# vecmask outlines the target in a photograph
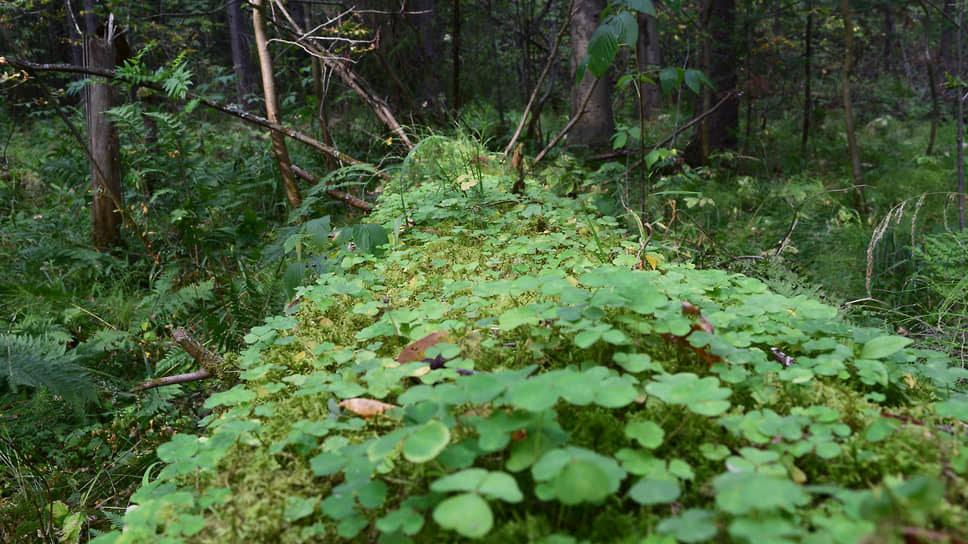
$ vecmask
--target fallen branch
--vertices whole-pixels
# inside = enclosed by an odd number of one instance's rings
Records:
[[[735,89],[726,93],[723,98],[709,109],[703,112],[684,125],[674,130],[672,134],[665,139],[651,146],[645,154],[666,145],[679,135],[692,127],[713,113],[723,105],[728,100],[738,94]],[[645,162],[645,156],[634,163],[626,170],[625,175],[627,175]]]
[[[540,75],[519,122],[515,132],[503,153],[507,157],[521,133],[530,113],[531,109],[536,101],[537,95],[549,72],[554,60],[562,38],[569,25],[575,0],[571,0],[568,10],[569,17],[565,19],[556,37],[546,63]]]
[[[325,190],[328,195],[349,205],[368,212],[374,208],[372,204],[343,191],[327,188]],[[320,183],[320,180],[312,174],[295,165],[291,165],[292,171],[301,178],[314,185]]]
[[[198,362],[202,369],[194,372],[157,378],[141,382],[131,389],[131,393],[158,387],[201,380],[213,376],[217,376],[224,362],[223,358],[209,350],[183,328],[179,327],[172,332],[172,339],[176,342],[194,359]]]
[[[363,165],[367,163],[349,156],[321,142],[292,129],[240,109],[228,106],[191,92],[186,92],[186,97],[198,101],[202,104],[215,110],[235,116],[249,123],[283,134],[318,150],[338,160],[348,164],[358,164]],[[108,78],[152,89],[168,95],[162,85],[153,82],[141,81],[136,81],[118,74],[115,70],[98,69],[66,64],[41,64],[13,57],[0,57],[0,64],[6,64],[25,71],[48,71],[81,74]],[[386,181],[390,181],[390,176],[374,168],[374,175]]]
[[[600,79],[596,78],[583,99],[577,113],[540,153],[536,157],[533,162],[533,165],[541,161],[545,156],[570,130],[581,118],[584,114],[586,106]]]

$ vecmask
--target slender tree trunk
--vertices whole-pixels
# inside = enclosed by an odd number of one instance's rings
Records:
[[[957,134],[956,138],[957,152],[957,173],[959,228],[964,232],[966,225],[966,190],[964,166],[964,107],[966,88],[957,88],[957,111],[956,126]],[[956,33],[956,73],[961,75],[964,68],[963,47],[964,2],[959,0],[957,17],[958,23]]]
[[[452,28],[453,34],[452,38],[453,80],[452,89],[453,101],[452,108],[455,112],[459,111],[462,105],[462,99],[460,85],[461,61],[461,23],[460,0],[453,0],[453,21]]]
[[[248,48],[245,42],[245,29],[241,7],[242,0],[226,0],[226,12],[229,34],[229,39],[233,64],[233,68],[236,79],[236,99],[238,104],[245,106],[250,106],[249,100],[253,94],[253,67]]]
[[[805,34],[804,37],[804,99],[801,144],[801,156],[806,155],[809,136],[810,120],[812,113],[811,65],[812,61],[813,0],[806,0],[806,9],[807,13]]]
[[[940,116],[937,80],[934,63],[936,59],[932,57],[930,41],[932,36],[931,11],[931,7],[923,0],[921,0],[921,5],[924,11],[925,17],[925,57],[931,100],[931,122],[929,140],[925,153],[927,156],[932,154],[936,136],[937,127]]]
[[[841,0],[840,5],[842,14],[844,29],[845,51],[842,69],[842,94],[848,146],[848,153],[851,165],[851,174],[854,183],[857,187],[855,204],[861,214],[866,216],[866,204],[863,189],[859,186],[863,184],[863,179],[853,119],[851,96],[850,77],[854,53],[853,30],[850,14],[849,0]]]
[[[253,24],[256,44],[260,65],[265,102],[267,119],[272,123],[279,123],[278,105],[275,88],[272,62],[272,58],[268,50],[265,19],[263,14],[264,0],[253,0]],[[284,136],[274,131],[271,134],[273,151],[275,155],[283,182],[286,199],[293,210],[301,206],[301,196],[292,168],[286,145]]]
[[[120,147],[116,129],[110,122],[105,112],[115,105],[116,93],[108,82],[94,80],[86,86],[86,111],[89,145],[92,159],[90,169],[92,184],[92,240],[95,247],[104,250],[121,244],[120,228],[122,223],[121,207],[123,203],[121,193]],[[96,69],[114,69],[117,62],[117,50],[114,44],[114,27],[113,20],[108,23],[104,37],[93,34],[87,34],[85,41],[86,66]]]
[[[610,139],[615,130],[611,107],[611,85],[606,82],[602,84],[596,84],[596,79],[591,73],[586,71],[579,84],[572,84],[570,99],[571,118],[578,120],[571,129],[569,137],[569,146],[578,146],[593,149],[610,149]],[[576,75],[579,64],[587,56],[590,39],[598,26],[601,13],[607,3],[603,0],[576,0],[571,24],[571,73]],[[583,101],[587,103],[581,111]],[[585,96],[590,96],[586,102]]]
[[[703,69],[714,85],[717,93],[721,96],[730,97],[722,105],[705,118],[697,126],[696,135],[687,147],[685,154],[686,161],[696,164],[705,164],[711,152],[736,148],[738,140],[739,101],[733,92],[737,86],[737,59],[734,45],[735,7],[735,0],[703,0],[701,22],[704,33],[701,49],[701,60]],[[697,113],[710,110],[716,101],[711,89],[703,88]]]
[[[639,37],[636,47],[637,66],[639,73],[648,73],[655,70],[661,62],[659,39],[656,20],[654,16],[643,13],[638,13]],[[661,106],[661,90],[657,85],[644,82],[640,85],[638,108],[638,118],[643,119],[652,119]]]

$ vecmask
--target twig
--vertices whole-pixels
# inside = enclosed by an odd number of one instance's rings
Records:
[[[570,130],[584,114],[586,105],[599,82],[599,78],[595,78],[593,83],[584,97],[576,114],[566,125],[536,157],[533,162],[532,166],[541,161],[544,157]]]
[[[202,369],[191,373],[156,378],[142,382],[132,388],[130,392],[136,392],[157,387],[195,381],[218,375],[224,362],[223,358],[209,350],[183,328],[179,327],[172,332],[171,337],[176,342],[194,359],[199,363]]]
[[[305,135],[295,130],[234,107],[230,107],[189,91],[184,95],[190,99],[197,100],[202,104],[215,110],[235,116],[247,122],[285,135],[331,156],[337,160],[350,164],[366,165],[367,163],[349,156],[334,148]],[[83,74],[108,78],[142,86],[167,94],[162,85],[156,83],[144,81],[135,81],[120,75],[114,70],[101,69],[65,64],[41,64],[17,58],[0,56],[0,64],[6,64],[27,71],[48,71]],[[390,181],[390,175],[375,169],[374,175],[386,181]]]
[[[834,189],[828,189],[810,196],[800,202],[793,212],[793,219],[783,238],[778,243],[774,256],[779,255],[785,247],[788,242],[790,237],[798,222],[798,215],[803,206],[812,199],[825,194],[836,192],[846,192],[861,187],[871,187],[867,185],[862,185],[858,186],[854,185],[846,188]]]
[[[539,91],[550,70],[562,38],[569,25],[574,4],[574,0],[570,1],[568,9],[569,17],[566,18],[557,34],[547,61],[542,72],[539,77],[537,82],[522,115],[516,130],[502,155],[507,156],[513,147],[521,133],[536,99]]]
[[[349,205],[368,212],[373,209],[373,205],[350,194],[336,189],[327,188],[325,191],[328,195]],[[296,175],[314,185],[321,182],[317,177],[305,170],[293,164],[291,168]]]
[[[739,93],[735,90],[731,90],[716,104],[709,109],[694,118],[686,124],[674,130],[672,134],[662,141],[655,144],[649,148],[648,152],[664,146],[670,142],[681,133],[687,130],[713,113],[718,109],[728,100]],[[624,175],[628,175],[631,171],[636,169],[644,163],[645,156],[631,165],[626,171]]]

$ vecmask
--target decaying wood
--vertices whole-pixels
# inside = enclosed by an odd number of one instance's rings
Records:
[[[337,160],[347,164],[370,165],[343,153],[315,139],[305,135],[293,129],[268,120],[235,107],[231,107],[190,92],[186,92],[186,97],[218,111],[235,116],[251,124],[265,128],[285,135],[331,156]],[[82,74],[107,78],[139,85],[148,88],[167,94],[162,85],[151,82],[135,81],[118,74],[114,70],[89,68],[77,65],[63,64],[41,64],[13,57],[0,57],[0,64],[6,64],[28,72],[39,72],[46,71]],[[374,168],[374,175],[386,181],[391,179],[389,175]]]
[[[374,208],[372,204],[343,191],[327,188],[326,193],[333,198],[354,207],[369,212]],[[314,185],[318,184],[320,181],[317,177],[296,165],[291,165],[292,171],[299,177]]]
[[[202,369],[191,373],[156,378],[141,382],[130,390],[136,392],[167,385],[183,383],[204,379],[218,374],[219,369],[224,362],[223,358],[209,350],[183,328],[179,327],[172,332],[171,337],[177,343],[194,359],[198,362]]]

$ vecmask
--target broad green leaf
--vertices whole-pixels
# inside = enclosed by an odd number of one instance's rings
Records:
[[[667,67],[660,71],[659,76],[660,85],[664,94],[669,95],[677,87],[682,76],[681,69],[674,67]]]
[[[658,15],[651,0],[624,0],[623,2],[626,7],[632,10],[650,15],[654,17]]]
[[[693,373],[681,373],[673,375],[664,375],[656,376],[653,382],[646,386],[647,393],[656,396],[666,403],[686,405],[688,409],[698,414],[708,416],[714,416],[722,414],[729,408],[730,404],[726,399],[731,395],[731,390],[719,386],[719,380],[714,377],[705,377],[701,379]]]
[[[882,359],[891,355],[913,342],[911,339],[899,336],[881,336],[873,339],[865,343],[861,353],[860,358],[865,359]]]
[[[521,501],[523,497],[516,480],[510,475],[504,472],[498,471],[494,471],[487,474],[480,483],[478,488],[478,492],[484,495],[502,500],[508,502],[516,503]]]
[[[531,379],[519,382],[511,386],[506,394],[509,403],[515,407],[534,412],[542,412],[554,406],[558,400],[558,394],[552,387],[552,381],[539,374]]]
[[[326,515],[335,520],[341,520],[348,517],[354,513],[355,499],[353,493],[334,493],[322,501],[320,508]]]
[[[160,445],[157,450],[157,455],[159,459],[167,463],[173,463],[177,461],[187,460],[194,456],[198,450],[199,446],[198,437],[194,435],[179,434],[172,436],[169,442]]]
[[[403,446],[403,454],[406,459],[415,463],[423,463],[433,459],[446,447],[450,440],[450,431],[446,424],[438,420],[432,420],[421,426],[408,436]]]
[[[318,497],[303,498],[296,496],[287,497],[283,515],[284,520],[288,522],[292,522],[303,518],[312,514],[316,506],[319,501]]]
[[[714,537],[718,532],[714,513],[710,511],[697,509],[690,509],[684,511],[676,517],[665,519],[658,524],[657,531],[661,533],[673,535],[677,541],[689,543],[706,541]]]
[[[643,478],[629,489],[629,497],[639,504],[646,505],[668,503],[677,499],[680,495],[681,491],[677,482],[669,480],[659,480]]]
[[[361,506],[368,509],[375,509],[381,507],[386,497],[388,486],[381,480],[373,480],[357,491],[357,498]]]
[[[606,473],[596,464],[590,461],[577,460],[568,463],[554,481],[553,486],[556,495],[559,501],[567,505],[572,505],[584,502],[597,502],[604,499],[609,493],[609,479]]]
[[[431,490],[438,492],[461,491],[475,491],[488,474],[487,470],[479,468],[469,468],[436,480],[430,486]]]
[[[441,527],[453,530],[468,538],[480,538],[487,534],[493,526],[493,514],[487,502],[478,495],[473,493],[464,493],[447,499],[438,504],[433,513],[433,518]]]
[[[588,51],[588,63],[587,68],[592,74],[599,78],[603,77],[608,69],[612,64],[614,60],[618,49],[620,28],[616,25],[606,23],[599,26],[593,34],[589,42]]]
[[[714,478],[712,484],[717,493],[715,500],[718,507],[731,514],[742,515],[755,510],[763,512],[780,509],[792,512],[798,507],[806,504],[810,498],[803,489],[789,479],[766,475],[755,472],[734,472],[722,474]]]
[[[347,465],[348,461],[345,457],[329,452],[323,452],[310,459],[310,465],[315,475],[320,476],[328,476],[336,473],[342,470]]]
[[[665,432],[660,426],[651,421],[630,421],[625,428],[625,436],[634,439],[643,447],[647,449],[654,449],[661,445]]]
[[[613,25],[617,28],[617,34],[619,42],[628,45],[635,46],[637,42],[639,29],[636,15],[632,12],[623,10],[610,17],[609,23]]]
[[[944,417],[954,417],[964,422],[968,423],[968,397],[962,396],[963,397],[952,398],[935,404],[935,410],[938,415]]]
[[[636,373],[651,369],[652,367],[651,357],[647,354],[618,352],[613,355],[613,360],[627,372]]]

